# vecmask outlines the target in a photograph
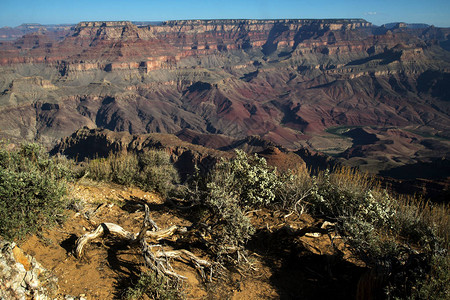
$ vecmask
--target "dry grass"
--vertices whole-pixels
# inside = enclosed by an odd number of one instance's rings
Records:
[[[112,154],[106,158],[98,158],[86,161],[86,173],[89,178],[99,181],[112,182],[123,185],[129,186],[133,185],[148,191],[155,191],[165,196],[173,188],[173,184],[178,181],[178,174],[170,160],[169,156],[165,151],[155,150],[149,150],[138,155],[133,153],[121,154]]]
[[[435,235],[440,239],[439,243],[445,249],[450,250],[450,204],[438,204],[422,200],[424,199],[407,196],[398,196],[397,203],[398,204],[397,211],[397,218],[403,222],[402,226],[404,230],[417,230],[424,227],[429,228],[431,232],[430,233]],[[426,234],[426,232],[419,232],[416,234]]]
[[[346,188],[356,188],[360,190],[370,190],[373,192],[379,192],[382,190],[380,182],[372,176],[366,172],[362,172],[357,170],[357,169],[346,166],[337,166],[332,169],[330,173],[331,174],[330,178],[332,183],[339,187]],[[323,172],[321,172],[318,177],[323,176]]]

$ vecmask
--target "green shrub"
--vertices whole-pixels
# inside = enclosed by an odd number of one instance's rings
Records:
[[[236,150],[236,157],[228,161],[221,161],[216,167],[212,175],[212,181],[224,183],[227,190],[234,195],[238,197],[241,206],[256,207],[272,203],[275,199],[275,191],[279,183],[276,170],[268,166],[265,159],[256,155],[249,156],[241,150]]]
[[[125,155],[116,154],[111,157],[109,162],[111,170],[110,181],[114,182],[118,184],[129,186],[136,182],[137,177],[140,171],[138,164],[138,160],[136,156],[131,154]]]
[[[418,282],[412,293],[412,299],[426,299],[441,300],[445,300],[450,298],[450,257],[446,254],[442,255],[435,255],[432,257],[430,265],[431,269],[428,275],[423,280]]]
[[[389,227],[392,217],[395,213],[393,206],[394,201],[386,191],[378,191],[358,182],[352,181],[352,177],[357,177],[355,171],[351,171],[331,173],[327,171],[313,181],[313,186],[311,195],[308,199],[311,204],[311,208],[316,214],[320,214],[336,221],[341,224],[345,222],[348,222],[349,218],[363,220],[375,226]]]
[[[422,216],[422,212],[425,208],[419,203],[415,203],[417,204],[399,205],[397,209],[397,214],[393,217],[394,227],[398,236],[406,242],[426,249],[430,251],[436,248],[437,239],[438,239],[433,223],[427,222]]]
[[[85,172],[87,173],[87,177],[97,181],[104,181],[108,182],[111,181],[111,175],[112,173],[110,163],[108,159],[106,158],[95,158],[97,159],[88,160],[86,165],[86,169]]]
[[[171,300],[174,299],[183,299],[184,297],[182,293],[176,283],[161,276],[157,276],[154,272],[146,272],[141,274],[137,283],[126,291],[125,298],[130,300],[141,299],[146,295],[151,299]]]
[[[66,192],[66,186],[65,181],[69,176],[67,166],[56,162],[52,159],[50,159],[42,147],[36,144],[22,145],[18,151],[8,151],[2,148],[0,151],[0,231],[3,237],[10,239],[22,239],[26,234],[35,232],[44,225],[53,223],[63,211],[66,205],[63,197]]]
[[[195,173],[188,194],[190,198],[204,208],[200,218],[197,223],[207,225],[202,228],[207,230],[204,234],[207,238],[208,247],[218,256],[231,258],[232,254],[238,255],[230,260],[239,261],[245,245],[254,232],[254,229],[246,215],[247,210],[267,205],[273,202],[275,198],[275,191],[279,183],[277,178],[276,171],[268,166],[264,158],[256,156],[249,156],[242,151],[238,150],[235,157],[230,160],[223,160],[217,164],[207,177],[202,180]]]
[[[137,174],[136,183],[137,185],[145,190],[153,190],[158,192],[165,196],[174,188],[174,184],[179,181],[178,173],[171,161],[170,157],[167,152],[154,150],[141,153],[138,157],[138,163],[140,172]]]
[[[344,238],[346,244],[355,256],[365,262],[368,267],[378,271],[383,278],[385,298],[403,299],[407,298],[420,299],[443,299],[448,297],[448,276],[436,262],[447,263],[447,272],[449,263],[442,260],[443,254],[448,252],[448,236],[449,226],[448,207],[433,206],[419,200],[395,198],[380,188],[378,184],[366,175],[347,168],[340,168],[332,172],[326,171],[313,179],[311,195],[307,199],[310,211],[325,218],[335,220],[337,229]]]
[[[113,154],[106,158],[99,158],[88,161],[86,169],[90,178],[96,180],[106,181],[129,186],[134,185],[148,191],[154,191],[166,196],[174,186],[174,183],[178,182],[178,174],[170,160],[170,156],[165,151],[153,150],[149,150],[137,155],[133,153],[121,154]]]
[[[210,226],[209,235],[212,250],[219,256],[242,250],[248,240],[255,231],[251,224],[249,219],[245,216],[245,212],[240,205],[238,197],[229,192],[226,186],[217,183],[219,182],[210,182],[208,185],[208,194],[204,203],[210,212],[209,222]]]
[[[306,170],[302,169],[296,171],[290,170],[279,175],[278,179],[279,183],[275,192],[276,196],[275,203],[280,207],[285,210],[297,212],[298,214],[302,214],[307,208],[307,199],[311,194],[313,190],[313,183],[312,178]]]
[[[379,265],[389,264],[399,256],[401,250],[394,237],[385,232],[378,230],[379,229],[370,222],[355,216],[347,218],[339,227],[340,231],[344,234],[345,241],[349,248],[355,256],[365,262],[367,266],[372,267]]]

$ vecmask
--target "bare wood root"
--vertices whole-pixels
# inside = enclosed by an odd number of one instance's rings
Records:
[[[139,241],[139,234],[132,233],[125,230],[120,226],[116,224],[112,223],[101,223],[93,232],[85,234],[76,241],[76,245],[75,252],[76,257],[81,258],[83,249],[86,244],[95,239],[107,233],[120,239],[130,244],[133,244]],[[147,237],[154,241],[158,241],[172,236],[176,233],[185,231],[185,227],[179,227],[174,225],[169,228],[157,231],[145,231],[145,237]]]
[[[173,279],[182,280],[188,279],[186,277],[178,274],[174,271],[168,259],[176,259],[185,262],[189,262],[194,265],[204,280],[207,280],[204,269],[208,268],[210,272],[208,279],[211,280],[212,274],[212,264],[205,260],[199,258],[191,252],[185,249],[170,251],[165,251],[161,250],[154,252],[152,250],[153,246],[162,248],[159,244],[149,245],[146,240],[147,238],[153,242],[170,237],[179,232],[186,232],[186,228],[174,225],[166,229],[160,230],[156,223],[151,219],[149,209],[145,204],[145,216],[142,228],[139,233],[128,232],[118,225],[113,223],[102,223],[93,231],[82,236],[76,241],[76,247],[74,251],[76,257],[82,258],[83,249],[89,242],[106,234],[114,236],[129,244],[140,244],[146,266],[156,272],[160,275],[169,277]],[[149,231],[150,228],[156,231]]]
[[[102,223],[92,232],[84,235],[77,240],[76,243],[75,253],[76,257],[81,258],[83,249],[86,244],[95,239],[107,233],[111,235],[115,236],[131,244],[136,241],[137,235],[129,232],[125,230],[120,226],[116,224],[112,223]]]
[[[146,231],[145,237],[149,238],[152,240],[158,241],[172,236],[176,233],[181,232],[183,232],[187,230],[183,227],[181,227],[174,225],[166,229],[164,229],[157,231]]]
[[[142,250],[145,262],[147,266],[154,271],[159,275],[167,276],[175,279],[182,280],[188,279],[186,277],[178,274],[174,272],[172,267],[168,261],[160,258],[157,258],[154,253],[150,249],[150,247],[143,238],[141,241]]]
[[[306,199],[312,192],[312,187],[305,192],[300,197],[295,203],[293,208],[292,211],[284,216],[285,220],[287,218],[294,213],[295,213],[299,216],[300,216],[304,213],[305,209],[305,204],[302,205],[301,203],[305,201],[303,200]]]
[[[181,250],[169,251],[159,251],[155,253],[156,258],[171,258],[176,259],[182,261],[187,261],[191,262],[198,271],[203,279],[203,280],[212,281],[212,264],[205,260],[199,258],[191,252],[182,248]],[[210,272],[207,279],[204,268],[208,268]]]

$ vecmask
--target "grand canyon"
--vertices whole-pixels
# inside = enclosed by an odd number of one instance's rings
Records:
[[[13,41],[3,41],[0,45],[1,84],[0,106],[1,112],[0,135],[13,140],[20,139],[40,142],[50,146],[84,126],[139,134],[155,132],[176,134],[182,140],[199,143],[212,148],[225,148],[237,140],[255,136],[294,151],[303,148],[331,155],[348,164],[373,173],[415,164],[426,163],[447,157],[449,153],[450,123],[449,117],[450,77],[449,29],[423,25],[416,26],[398,23],[377,27],[362,19],[325,19],[321,20],[206,20],[170,21],[153,24],[134,24],[130,22],[82,22],[74,26],[30,27],[35,30]]]
[[[155,285],[177,290],[184,284],[187,298],[280,299],[388,299],[434,292],[448,295],[448,261],[449,237],[448,201],[450,193],[450,29],[423,24],[389,23],[378,27],[363,19],[225,19],[221,20],[182,20],[158,22],[96,21],[57,25],[26,24],[13,28],[0,28],[0,167],[1,185],[0,212],[8,219],[25,208],[7,210],[24,199],[45,199],[36,211],[47,208],[46,192],[55,198],[61,182],[67,183],[71,202],[61,208],[69,218],[65,220],[51,208],[50,218],[56,218],[57,226],[27,237],[20,246],[59,278],[59,299],[108,299],[124,297],[124,289],[137,285],[142,269],[151,270],[166,281]],[[22,261],[28,274],[45,272],[13,243],[0,241],[2,256]],[[20,232],[33,233],[22,228],[26,222],[18,221],[16,228],[0,218],[1,236],[15,239]],[[23,292],[20,286],[7,295],[38,295],[39,290]],[[89,243],[104,234],[115,238]],[[44,213],[30,214],[45,220]],[[184,256],[183,263],[171,261]],[[44,185],[56,181],[54,188]],[[6,193],[17,186],[17,192]]]

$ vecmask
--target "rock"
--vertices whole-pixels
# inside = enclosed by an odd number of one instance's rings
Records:
[[[28,34],[13,43],[0,43],[0,81],[3,87],[0,91],[0,139],[37,141],[50,147],[82,127],[101,128],[138,135],[149,133],[178,134],[182,140],[220,150],[236,147],[251,152],[263,151],[261,138],[295,151],[305,147],[335,156],[342,154],[340,159],[368,170],[391,167],[413,159],[412,150],[420,156],[442,157],[446,154],[422,144],[411,144],[388,147],[384,144],[376,145],[375,149],[365,145],[383,141],[381,137],[362,128],[349,131],[350,136],[330,134],[323,131],[343,126],[395,128],[412,127],[449,137],[450,122],[448,106],[450,91],[450,59],[446,53],[450,28],[411,29],[407,27],[377,28],[362,19],[284,20],[203,20],[173,21],[150,24],[124,22],[82,22],[58,42],[43,34]],[[94,152],[115,152],[133,142],[118,138],[110,144],[106,136],[96,136]],[[309,160],[330,167],[328,162],[315,155]],[[351,137],[357,148],[347,154],[342,153],[351,146]],[[449,152],[447,144],[442,151]],[[376,152],[385,152],[381,158]]]
[[[0,240],[0,299],[52,299],[56,296],[58,289],[57,278],[44,268],[31,256],[26,254],[13,242],[9,242]]]

